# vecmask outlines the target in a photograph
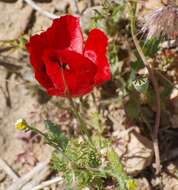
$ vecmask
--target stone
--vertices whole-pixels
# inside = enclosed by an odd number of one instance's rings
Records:
[[[120,138],[118,135],[115,147],[118,154],[125,167],[125,171],[130,175],[135,176],[139,174],[142,170],[151,165],[153,157],[153,149],[152,142],[147,138],[143,136],[139,133],[139,128],[137,127],[132,128],[134,129],[129,130],[129,129],[120,133]]]
[[[22,3],[7,3],[1,2],[0,5],[0,41],[5,41],[14,40],[24,33],[29,23],[31,16],[32,12],[32,8],[29,6],[22,6]]]

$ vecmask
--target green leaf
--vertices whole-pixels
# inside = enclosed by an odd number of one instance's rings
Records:
[[[113,7],[112,17],[113,21],[114,22],[118,22],[119,18],[123,15],[123,12],[125,8],[125,4],[124,3],[122,4],[115,5],[115,7]]]
[[[149,85],[148,78],[144,77],[137,79],[133,81],[133,85],[136,90],[141,93],[145,94],[147,92]]]
[[[138,71],[140,69],[144,68],[144,66],[143,62],[139,56],[138,54],[137,56],[138,52],[136,55],[137,59],[137,60],[131,63],[131,68],[136,71]]]
[[[68,140],[64,133],[59,129],[59,127],[50,121],[48,120],[45,121],[45,126],[48,131],[47,136],[48,134],[49,139],[59,145],[59,147],[63,149],[64,151],[68,143]]]
[[[65,159],[64,158],[62,154],[58,153],[55,151],[52,153],[51,160],[51,165],[52,169],[53,169],[59,172],[66,172],[67,166],[67,160]]]
[[[128,78],[127,85],[129,90],[131,90],[133,88],[133,84],[132,84],[136,77],[136,71],[132,69],[130,73],[129,80]]]
[[[125,109],[127,116],[131,119],[137,119],[139,117],[140,113],[140,108],[139,99],[136,98],[139,98],[135,96],[136,97],[132,96],[134,97],[131,97],[129,101],[125,104]]]
[[[161,82],[164,87],[163,90],[160,95],[161,97],[161,99],[165,100],[165,98],[168,98],[171,94],[173,89],[173,85],[171,85],[169,81],[162,79]]]
[[[116,152],[112,149],[111,148],[108,152],[107,157],[108,155],[108,159],[111,164],[111,167],[114,172],[115,173],[119,175],[122,173],[124,173],[124,170],[119,158]]]
[[[77,139],[78,140],[75,139],[71,140],[70,141],[68,144],[65,152],[68,157],[75,162],[78,166],[82,168],[89,167],[95,168],[99,166],[100,164],[100,154],[95,148],[91,146],[86,142],[81,142]]]
[[[143,51],[146,56],[150,57],[154,57],[154,55],[158,52],[159,48],[159,46],[160,40],[156,38],[150,38],[152,39],[148,40],[147,41],[143,47]]]
[[[122,164],[116,152],[112,149],[111,148],[108,152],[107,157],[108,155],[108,159],[110,163],[111,171],[110,175],[111,175],[117,179],[118,185],[118,189],[121,190],[136,190],[136,185],[133,179],[132,179],[128,176],[127,176],[125,172]]]
[[[23,47],[24,49],[25,45],[27,42],[26,38],[22,35],[21,35],[18,40],[18,46],[17,47],[22,49]]]
[[[94,128],[95,129],[100,133],[102,133],[104,129],[102,125],[101,124],[102,117],[101,116],[98,112],[92,112],[91,114],[90,121],[92,125]]]
[[[75,180],[75,175],[73,171],[69,170],[68,169],[65,173],[64,171],[64,176],[65,182],[66,190],[73,190],[74,189],[74,185],[76,182],[75,183],[76,178]]]
[[[96,147],[100,150],[104,148],[106,148],[111,144],[111,140],[107,139],[100,135],[93,135],[92,138],[92,142],[94,143],[95,147]]]
[[[108,157],[109,163],[110,161],[111,171],[112,169],[111,174],[117,179],[118,185],[120,190],[126,190],[125,175],[126,177],[125,172],[118,156],[116,152],[112,149],[110,150],[109,150],[107,155]]]

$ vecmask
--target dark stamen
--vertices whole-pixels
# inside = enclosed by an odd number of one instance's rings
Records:
[[[66,69],[67,65],[68,64],[62,63],[59,64],[60,68],[65,69]]]
[[[53,55],[53,56],[50,57],[50,60],[55,63],[59,65],[60,68],[66,70],[64,69],[69,70],[70,69],[68,65],[66,63],[62,63],[58,58],[58,57]]]

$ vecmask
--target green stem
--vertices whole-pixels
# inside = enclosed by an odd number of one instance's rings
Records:
[[[68,87],[64,74],[63,69],[62,71],[62,79],[64,83],[65,89],[65,94],[69,101],[72,108],[72,110],[77,119],[81,132],[83,136],[83,138],[87,140],[87,142],[89,142],[89,144],[92,144],[92,140],[91,140],[89,132],[86,126],[86,124],[84,120],[82,118],[76,107],[74,102],[70,94],[70,92],[68,88]],[[86,134],[87,138],[87,139],[85,137]]]
[[[58,151],[67,159],[71,162],[73,162],[64,152],[64,150],[60,147],[59,146],[59,145],[51,140],[48,136],[48,135],[42,132],[36,128],[28,125],[28,129],[38,134],[39,134],[45,138],[47,144],[48,144],[53,147]]]
[[[90,135],[90,134],[86,126],[86,123],[81,116],[77,109],[73,100],[69,95],[68,98],[68,99],[72,108],[72,110],[74,114],[75,115],[79,125],[81,133],[82,133],[83,138],[87,140],[88,141],[90,145],[93,145]],[[87,139],[86,138],[87,135]]]

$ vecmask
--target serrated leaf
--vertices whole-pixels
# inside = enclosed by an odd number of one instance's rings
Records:
[[[112,169],[113,169],[113,171],[119,175],[122,173],[124,173],[124,170],[119,158],[116,152],[112,149],[111,148],[108,152],[107,157],[108,155],[108,160],[110,161]]]
[[[51,163],[52,169],[53,169],[59,172],[65,172],[67,167],[67,160],[65,159],[64,158],[62,154],[58,154],[57,152],[53,152],[51,158]]]
[[[125,172],[118,156],[116,152],[112,149],[110,150],[109,150],[107,155],[108,157],[109,163],[110,161],[111,170],[112,170],[111,172],[114,178],[115,177],[117,179],[118,185],[120,190],[126,190],[126,185],[124,175],[125,177]]]
[[[108,157],[109,163],[110,161],[111,171],[111,175],[117,179],[118,185],[118,189],[121,190],[136,190],[136,185],[134,181],[134,180],[127,176],[124,170],[124,168],[116,152],[112,149],[110,150],[109,150],[107,155]]]
[[[95,168],[99,166],[100,164],[100,154],[95,148],[90,146],[87,142],[79,142],[78,140],[74,139],[72,140],[70,140],[70,142],[68,144],[65,152],[67,156],[71,158],[71,160],[75,161],[75,162],[78,166],[82,168],[87,167]]]
[[[74,184],[76,186],[75,182],[76,184],[75,179],[75,175],[73,171],[66,171],[64,174],[65,184],[66,182],[65,186],[66,184],[66,190],[73,190],[74,188]]]
[[[98,147],[99,149],[100,150],[107,147],[111,144],[111,140],[107,139],[102,136],[97,135],[93,135],[92,138],[92,142],[94,143],[95,147]]]
[[[102,119],[100,114],[97,112],[93,112],[91,113],[90,122],[91,122],[93,127],[100,133],[102,133],[103,129],[102,125],[101,124],[101,119]]]
[[[146,94],[145,93],[147,92],[149,85],[148,79],[145,77],[142,78],[134,80],[132,84],[133,84],[134,87],[138,92]]]

